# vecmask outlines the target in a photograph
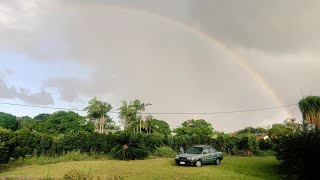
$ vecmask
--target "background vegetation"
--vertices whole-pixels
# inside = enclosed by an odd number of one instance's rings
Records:
[[[5,113],[0,113],[0,163],[25,164],[35,163],[42,164],[53,162],[63,162],[68,160],[90,160],[95,157],[105,157],[110,159],[109,155],[116,159],[127,160],[144,159],[148,157],[173,157],[183,148],[185,149],[195,144],[209,144],[228,155],[247,156],[269,156],[276,155],[282,162],[283,171],[290,179],[301,178],[313,179],[318,177],[315,166],[310,165],[319,162],[320,138],[319,124],[320,120],[320,97],[312,96],[303,99],[298,103],[304,119],[303,124],[296,123],[295,119],[286,119],[282,124],[273,124],[269,129],[248,127],[231,134],[215,131],[212,125],[203,119],[192,119],[184,121],[179,128],[171,130],[165,121],[156,119],[152,116],[143,113],[147,106],[152,105],[135,100],[131,102],[122,101],[122,105],[118,110],[123,130],[120,129],[109,115],[112,107],[109,103],[93,98],[85,109],[89,113],[86,118],[74,112],[59,111],[52,114],[40,114],[34,117],[18,117]],[[264,139],[265,135],[269,137]]]

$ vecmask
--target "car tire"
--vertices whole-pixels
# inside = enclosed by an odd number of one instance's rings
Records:
[[[196,167],[201,167],[202,165],[202,160],[200,159],[198,159],[195,164]]]
[[[221,164],[221,160],[218,158],[216,159],[214,164],[216,165],[220,165]]]

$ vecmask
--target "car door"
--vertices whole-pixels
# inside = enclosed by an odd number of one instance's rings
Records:
[[[218,156],[217,151],[215,148],[211,147],[209,148],[210,152],[210,157],[209,155],[210,159],[210,163],[216,162],[215,161]]]
[[[203,154],[202,159],[203,163],[207,163],[205,164],[210,163],[210,151],[208,147],[205,147],[203,151]]]

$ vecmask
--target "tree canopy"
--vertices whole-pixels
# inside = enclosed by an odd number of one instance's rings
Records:
[[[81,131],[93,131],[94,129],[93,125],[92,124],[85,121],[85,118],[74,112],[70,111],[69,112],[63,111],[59,111],[55,113],[54,113],[49,116],[47,120],[40,124],[39,125],[39,131],[50,134],[65,134],[70,132]]]
[[[0,127],[7,129],[10,129],[14,131],[15,130],[18,128],[18,124],[17,119],[16,117],[10,114],[2,112],[0,112]]]
[[[201,136],[211,136],[213,132],[213,129],[211,123],[209,123],[206,121],[202,119],[197,120],[191,119],[192,120],[188,120],[182,123],[182,127],[177,128],[176,127],[175,132],[180,135],[184,135],[186,134],[191,135],[195,134]]]

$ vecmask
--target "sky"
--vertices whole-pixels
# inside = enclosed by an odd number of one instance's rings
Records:
[[[74,0],[67,1],[57,0],[0,0],[0,102],[79,109],[83,109],[94,96],[113,105],[115,112],[123,99],[128,101],[137,99],[153,105],[146,107],[146,113],[203,113],[236,111],[284,106],[297,103],[302,97],[310,95],[320,95],[320,78],[319,74],[320,64],[320,2],[316,0],[305,1],[289,0],[250,1],[246,0],[231,1],[205,0]],[[167,121],[171,128],[175,128],[188,119],[206,119],[218,131],[231,132],[248,126],[259,127],[267,127],[275,123],[281,123],[287,116],[302,121],[298,106],[290,106],[281,108],[236,113],[200,114],[155,114],[154,118]],[[0,111],[20,116],[34,116],[43,112],[51,113],[56,110],[5,105],[0,103]],[[116,121],[118,115],[112,114]],[[79,111],[83,116],[86,112]]]

